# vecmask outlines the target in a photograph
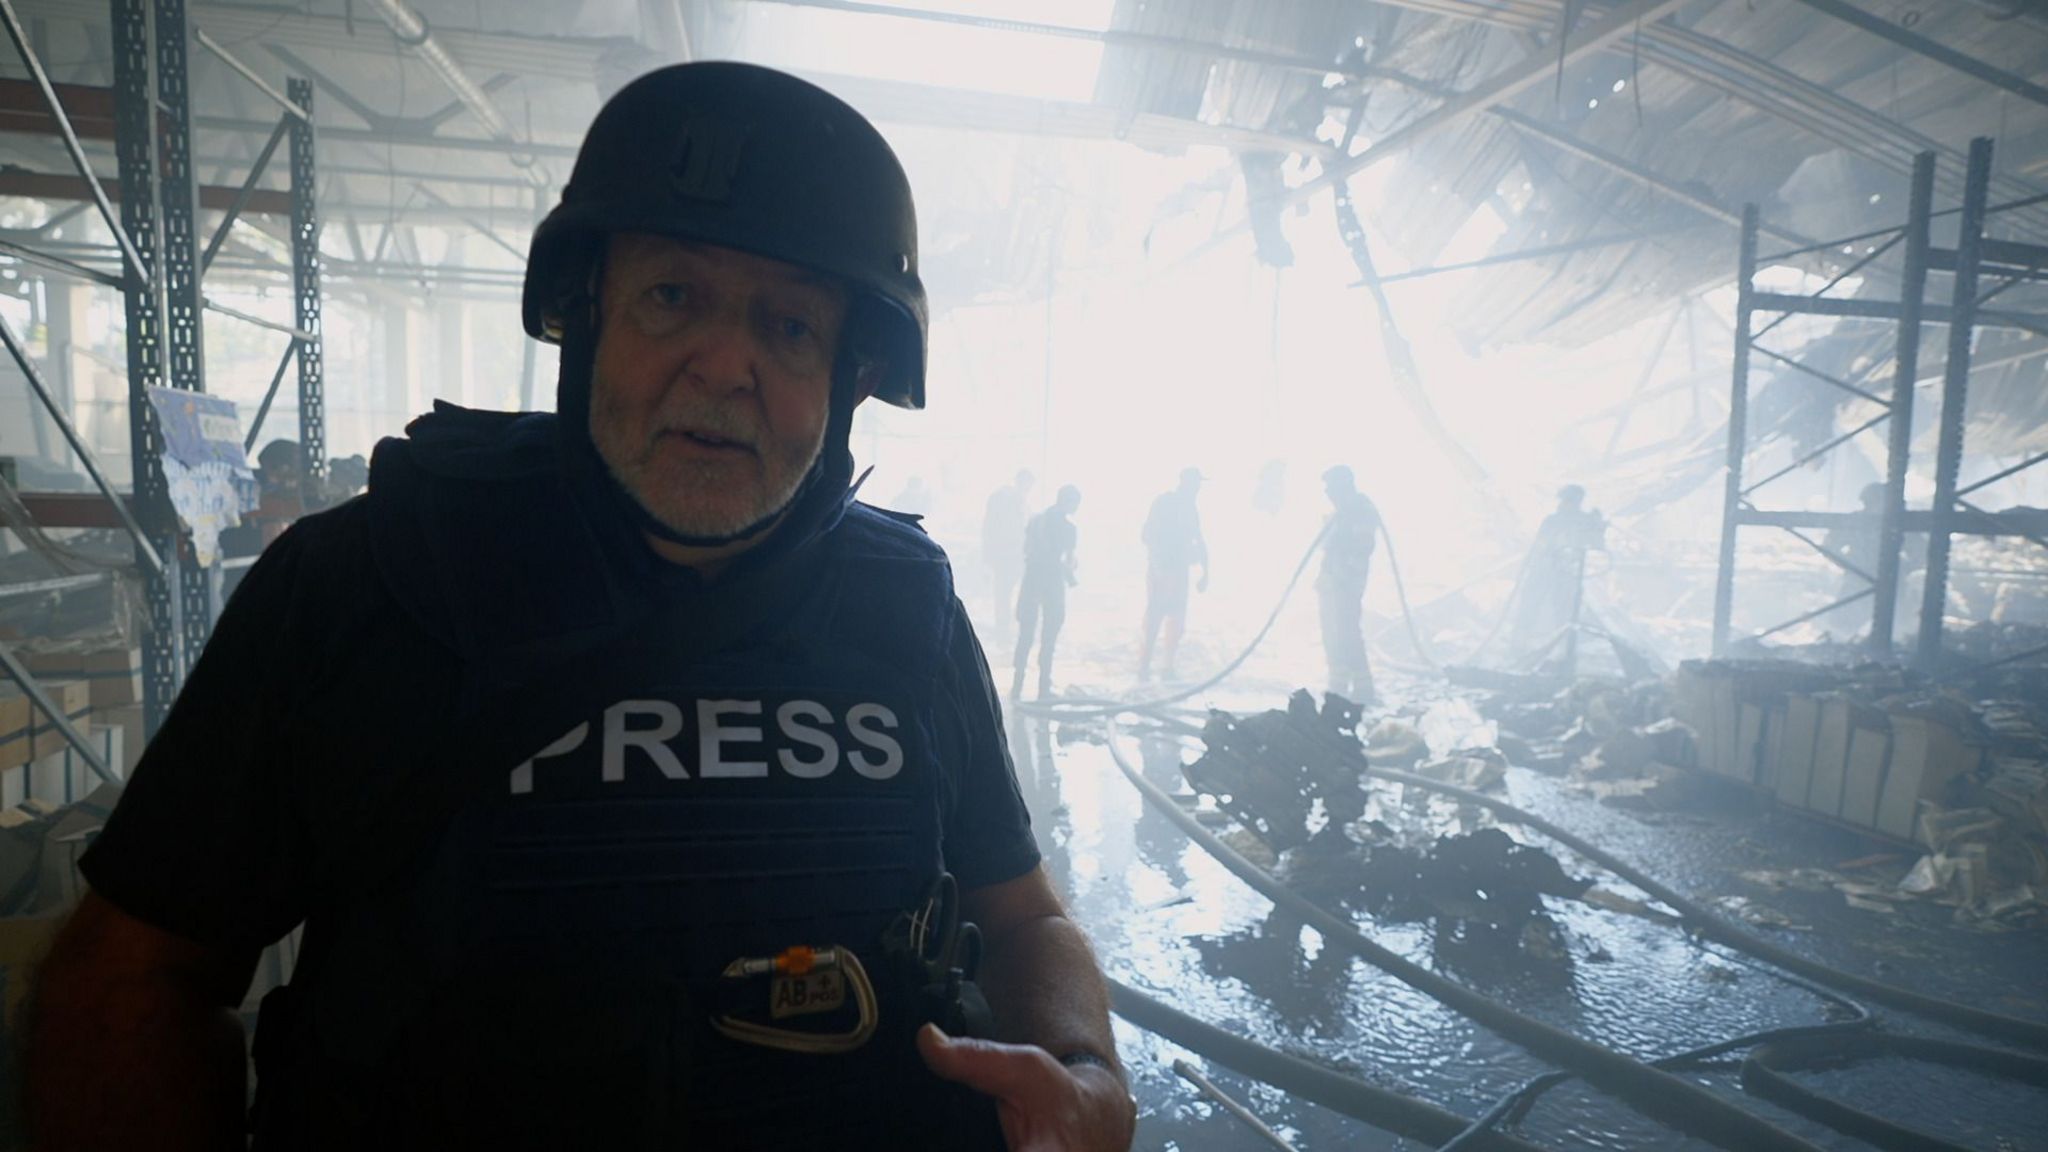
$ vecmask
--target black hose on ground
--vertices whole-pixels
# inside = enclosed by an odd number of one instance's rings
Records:
[[[1849,1018],[1822,1024],[1791,1026],[1767,1030],[1701,1046],[1650,1062],[1653,1067],[1672,1070],[1701,1066],[1721,1056],[1771,1043],[1855,1037],[1860,1041],[1870,1035],[1876,1024],[1873,1014],[1863,1005],[1798,977],[1779,973],[1771,974],[1845,1010]],[[1569,1072],[1551,1072],[1533,1078],[1505,1096],[1457,1137],[1439,1146],[1436,1152],[1459,1152],[1483,1146],[1478,1142],[1500,1123],[1519,1122],[1543,1093],[1575,1077]],[[1749,960],[1738,958],[1739,963],[1749,964]]]
[[[1285,1090],[1291,1095],[1358,1120],[1381,1130],[1434,1145],[1458,1136],[1470,1126],[1464,1118],[1413,1097],[1389,1091],[1225,1031],[1187,1015],[1114,979],[1109,981],[1113,1010],[1131,1023],[1252,1078]],[[1538,1152],[1532,1144],[1493,1132],[1469,1147],[1508,1152]]]
[[[1839,1066],[1874,1058],[1893,1057],[1937,1063],[1992,1075],[2048,1089],[2048,1060],[2001,1049],[1912,1036],[1871,1032],[1845,1044],[1840,1037],[1822,1036],[1786,1038],[1763,1045],[1748,1055],[1741,1069],[1744,1090],[1889,1152],[1976,1152],[1972,1146],[1954,1142],[1855,1108],[1811,1090],[1780,1074],[1784,1071],[1821,1066]]]
[[[1517,1012],[1414,963],[1367,939],[1351,922],[1294,893],[1212,835],[1131,765],[1117,745],[1120,735],[1112,717],[1109,747],[1117,766],[1146,799],[1227,868],[1278,905],[1316,928],[1321,934],[1389,974],[1537,1055],[1575,1072],[1595,1086],[1625,1100],[1646,1115],[1700,1139],[1737,1152],[1818,1152],[1817,1146],[1685,1080]]]

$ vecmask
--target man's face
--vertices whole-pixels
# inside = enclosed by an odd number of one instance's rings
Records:
[[[820,451],[829,416],[832,370],[847,312],[847,292],[840,283],[786,263],[733,250],[641,234],[621,234],[611,237],[601,289],[601,322],[593,375],[590,420],[592,440],[612,474],[647,511],[669,528],[686,535],[721,536],[739,531],[778,511],[790,500]]]

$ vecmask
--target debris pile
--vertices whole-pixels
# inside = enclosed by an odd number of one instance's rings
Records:
[[[1192,788],[1209,796],[1272,856],[1274,870],[1287,884],[1319,903],[1390,920],[1432,923],[1439,943],[1538,960],[1563,959],[1562,932],[1545,912],[1542,896],[1581,898],[1592,882],[1572,878],[1548,852],[1519,843],[1497,827],[1442,832],[1441,826],[1396,828],[1366,817],[1368,753],[1355,734],[1359,711],[1347,701],[1328,695],[1319,711],[1307,691],[1297,691],[1286,708],[1244,718],[1213,710],[1204,731],[1205,753],[1183,769]],[[1493,744],[1494,729],[1463,699],[1433,707],[1416,725],[1384,720],[1371,733],[1370,764],[1408,769],[1468,786],[1498,783],[1507,760]]]
[[[1673,714],[1692,734],[1691,754],[1676,764],[1759,790],[1787,807],[1919,847],[1923,853],[1896,891],[1952,904],[1967,918],[2008,918],[2040,912],[2048,883],[2048,705],[2038,694],[2030,699],[1972,700],[1958,693],[1915,684],[1895,667],[1873,664],[1834,668],[1780,661],[1688,661],[1671,685]]]
[[[1320,710],[1307,689],[1292,693],[1285,710],[1275,709],[1241,719],[1221,710],[1212,710],[1202,732],[1206,752],[1183,770],[1193,789],[1214,797],[1218,805],[1277,854],[1302,845],[1318,834],[1341,835],[1344,827],[1364,815],[1366,753],[1356,734],[1362,707],[1335,694],[1325,694]]]

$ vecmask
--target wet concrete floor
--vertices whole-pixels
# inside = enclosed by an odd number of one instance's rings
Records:
[[[1113,977],[1229,1031],[1471,1117],[1548,1065],[1291,922],[1146,805],[1111,759],[1111,730],[1099,719],[1049,720],[1011,708],[1012,753],[1050,871]],[[1846,970],[2022,1017],[2048,1021],[2048,925],[1993,932],[1954,925],[1951,909],[1913,901],[1885,914],[1849,907],[1839,892],[1763,885],[1743,875],[1835,866],[1875,850],[1855,834],[1767,808],[1733,805],[1675,812],[1627,812],[1601,805],[1563,781],[1515,766],[1506,777],[1506,798],[1614,852],[1699,901],[1740,898],[1736,911],[1789,926],[1752,927],[1776,944]],[[1547,900],[1564,938],[1564,958],[1552,964],[1446,946],[1427,924],[1358,922],[1372,940],[1542,1020],[1620,1050],[1649,1059],[1743,1033],[1835,1018],[1828,1002],[1741,955],[1695,941],[1670,926],[1578,901]],[[1119,1020],[1118,1036],[1140,1104],[1139,1148],[1198,1152],[1271,1146],[1171,1071],[1172,1060],[1184,1057],[1302,1150],[1425,1148],[1254,1081]],[[1800,1077],[1809,1087],[1968,1146],[2003,1152],[2048,1148],[2048,1093],[1971,1073],[1886,1059]],[[1575,1081],[1546,1094],[1517,1131],[1527,1140],[1553,1148],[1686,1149],[1706,1147]],[[1281,705],[1292,667],[1314,668],[1299,646],[1248,665],[1247,674],[1192,701],[1247,712]],[[1383,785],[1368,816],[1445,832],[1491,825],[1484,813]],[[1157,785],[1183,791],[1177,764],[1200,754],[1200,741],[1134,726],[1123,730],[1117,747]],[[1687,1075],[1829,1149],[1868,1146],[1743,1094],[1734,1066]],[[1073,654],[1071,694],[1135,695],[1120,645]],[[1382,672],[1382,689],[1396,711],[1413,711],[1455,694],[1439,681]],[[1623,895],[1641,896],[1616,877],[1531,833],[1513,830],[1515,838],[1555,851],[1569,872]],[[1880,1007],[1887,1028],[1942,1036],[1941,1028]]]

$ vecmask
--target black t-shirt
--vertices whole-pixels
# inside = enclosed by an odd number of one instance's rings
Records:
[[[264,553],[235,593],[162,728],[146,750],[116,810],[79,866],[94,890],[127,913],[172,933],[215,946],[256,947],[278,939],[328,901],[354,889],[381,854],[409,850],[403,842],[442,818],[446,782],[418,762],[422,734],[462,711],[460,659],[427,636],[383,587],[370,554],[366,504],[360,500],[300,521]],[[942,777],[944,862],[964,891],[1016,878],[1036,866],[1040,857],[1017,786],[988,665],[957,598],[952,603],[950,666],[933,705]]]

